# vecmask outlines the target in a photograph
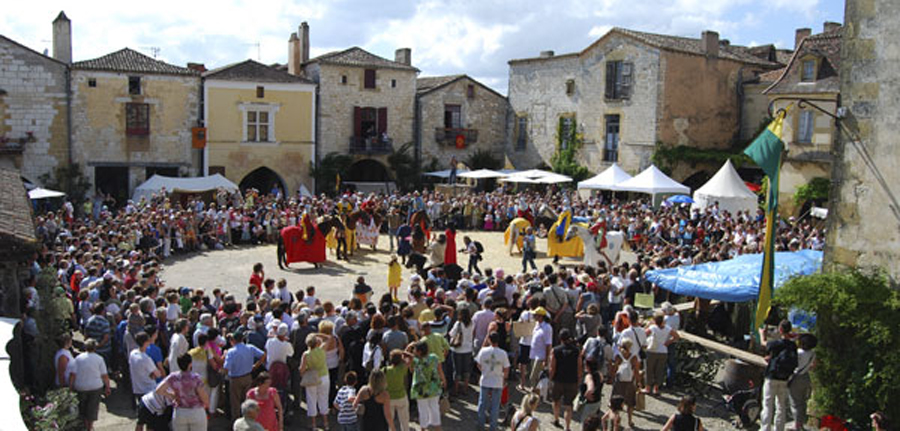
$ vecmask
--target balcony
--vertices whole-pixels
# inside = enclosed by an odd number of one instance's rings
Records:
[[[5,135],[0,135],[0,154],[12,154],[14,155],[21,154],[25,151],[26,144],[35,142],[36,140],[32,132],[27,132],[25,136],[17,138],[10,138]]]
[[[464,148],[477,142],[478,136],[478,129],[451,128],[435,128],[435,141],[439,144],[459,148]],[[457,142],[461,140],[463,142]]]
[[[389,154],[393,153],[393,142],[391,138],[368,137],[358,137],[354,136],[349,139],[349,154],[378,155]]]

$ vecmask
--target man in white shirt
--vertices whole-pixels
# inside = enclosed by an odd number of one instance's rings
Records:
[[[110,384],[104,358],[96,353],[97,344],[95,339],[88,339],[85,343],[86,351],[75,358],[72,371],[69,378],[69,387],[78,393],[79,403],[79,414],[84,423],[84,429],[90,431],[98,416],[101,393],[108,397],[110,393]]]
[[[482,302],[483,308],[472,316],[472,322],[475,326],[474,333],[476,351],[481,345],[482,347],[484,341],[487,336],[487,331],[491,322],[495,320],[496,314],[491,309],[493,305],[493,300],[491,298],[487,298]]]
[[[480,386],[480,392],[478,404],[478,429],[483,426],[485,419],[485,411],[490,405],[490,431],[496,431],[501,397],[504,383],[508,375],[510,365],[507,352],[498,347],[500,340],[500,334],[496,331],[489,334],[490,347],[484,348],[477,355],[476,362],[481,373]]]
[[[553,329],[549,322],[549,312],[543,307],[538,307],[532,313],[532,318],[537,322],[531,340],[530,358],[531,362],[531,369],[529,381],[529,385],[532,389],[537,385],[541,372],[547,368],[547,358],[549,357],[553,342]]]
[[[161,376],[154,362],[146,352],[147,349],[150,344],[150,338],[146,332],[142,331],[135,335],[135,341],[139,348],[135,349],[130,352],[128,360],[132,387],[132,392],[137,400],[145,394],[156,389],[156,378]]]
[[[189,320],[182,318],[175,322],[175,330],[171,338],[169,355],[168,359],[169,367],[169,372],[173,373],[177,371],[183,371],[178,368],[177,358],[189,351],[189,343],[186,337],[189,329]]]

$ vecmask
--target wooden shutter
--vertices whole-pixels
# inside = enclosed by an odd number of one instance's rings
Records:
[[[631,93],[633,78],[633,63],[629,62],[624,62],[620,64],[622,69],[621,74],[621,92],[620,97],[626,99],[630,97]]]
[[[353,119],[354,123],[354,137],[358,138],[362,137],[362,108],[357,106],[354,109]]]
[[[379,135],[387,133],[388,128],[387,127],[387,108],[378,108],[377,113],[377,130]]]
[[[376,73],[375,69],[365,69],[364,74],[364,88],[371,89],[376,88]]]
[[[605,94],[605,99],[615,99],[616,74],[616,62],[612,61],[606,61]]]

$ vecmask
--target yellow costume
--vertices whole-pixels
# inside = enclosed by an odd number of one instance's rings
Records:
[[[388,287],[399,287],[402,281],[402,268],[399,262],[395,260],[389,264],[388,279]]]
[[[582,240],[576,236],[569,241],[565,241],[565,237],[572,220],[571,212],[567,210],[560,214],[557,220],[551,227],[548,232],[547,238],[548,246],[548,256],[573,257],[582,257],[584,252],[584,246]],[[563,227],[561,236],[557,234],[557,229],[561,226]]]
[[[513,229],[517,230],[519,233],[516,244],[520,253],[523,247],[524,235],[527,228],[532,226],[528,220],[524,218],[514,218],[510,223],[504,234],[504,245],[509,245],[513,231]]]

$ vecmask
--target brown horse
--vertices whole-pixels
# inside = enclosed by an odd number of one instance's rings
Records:
[[[410,215],[409,220],[409,224],[413,229],[417,226],[420,227],[425,234],[426,239],[430,239],[430,221],[426,211],[424,210],[419,210]]]

